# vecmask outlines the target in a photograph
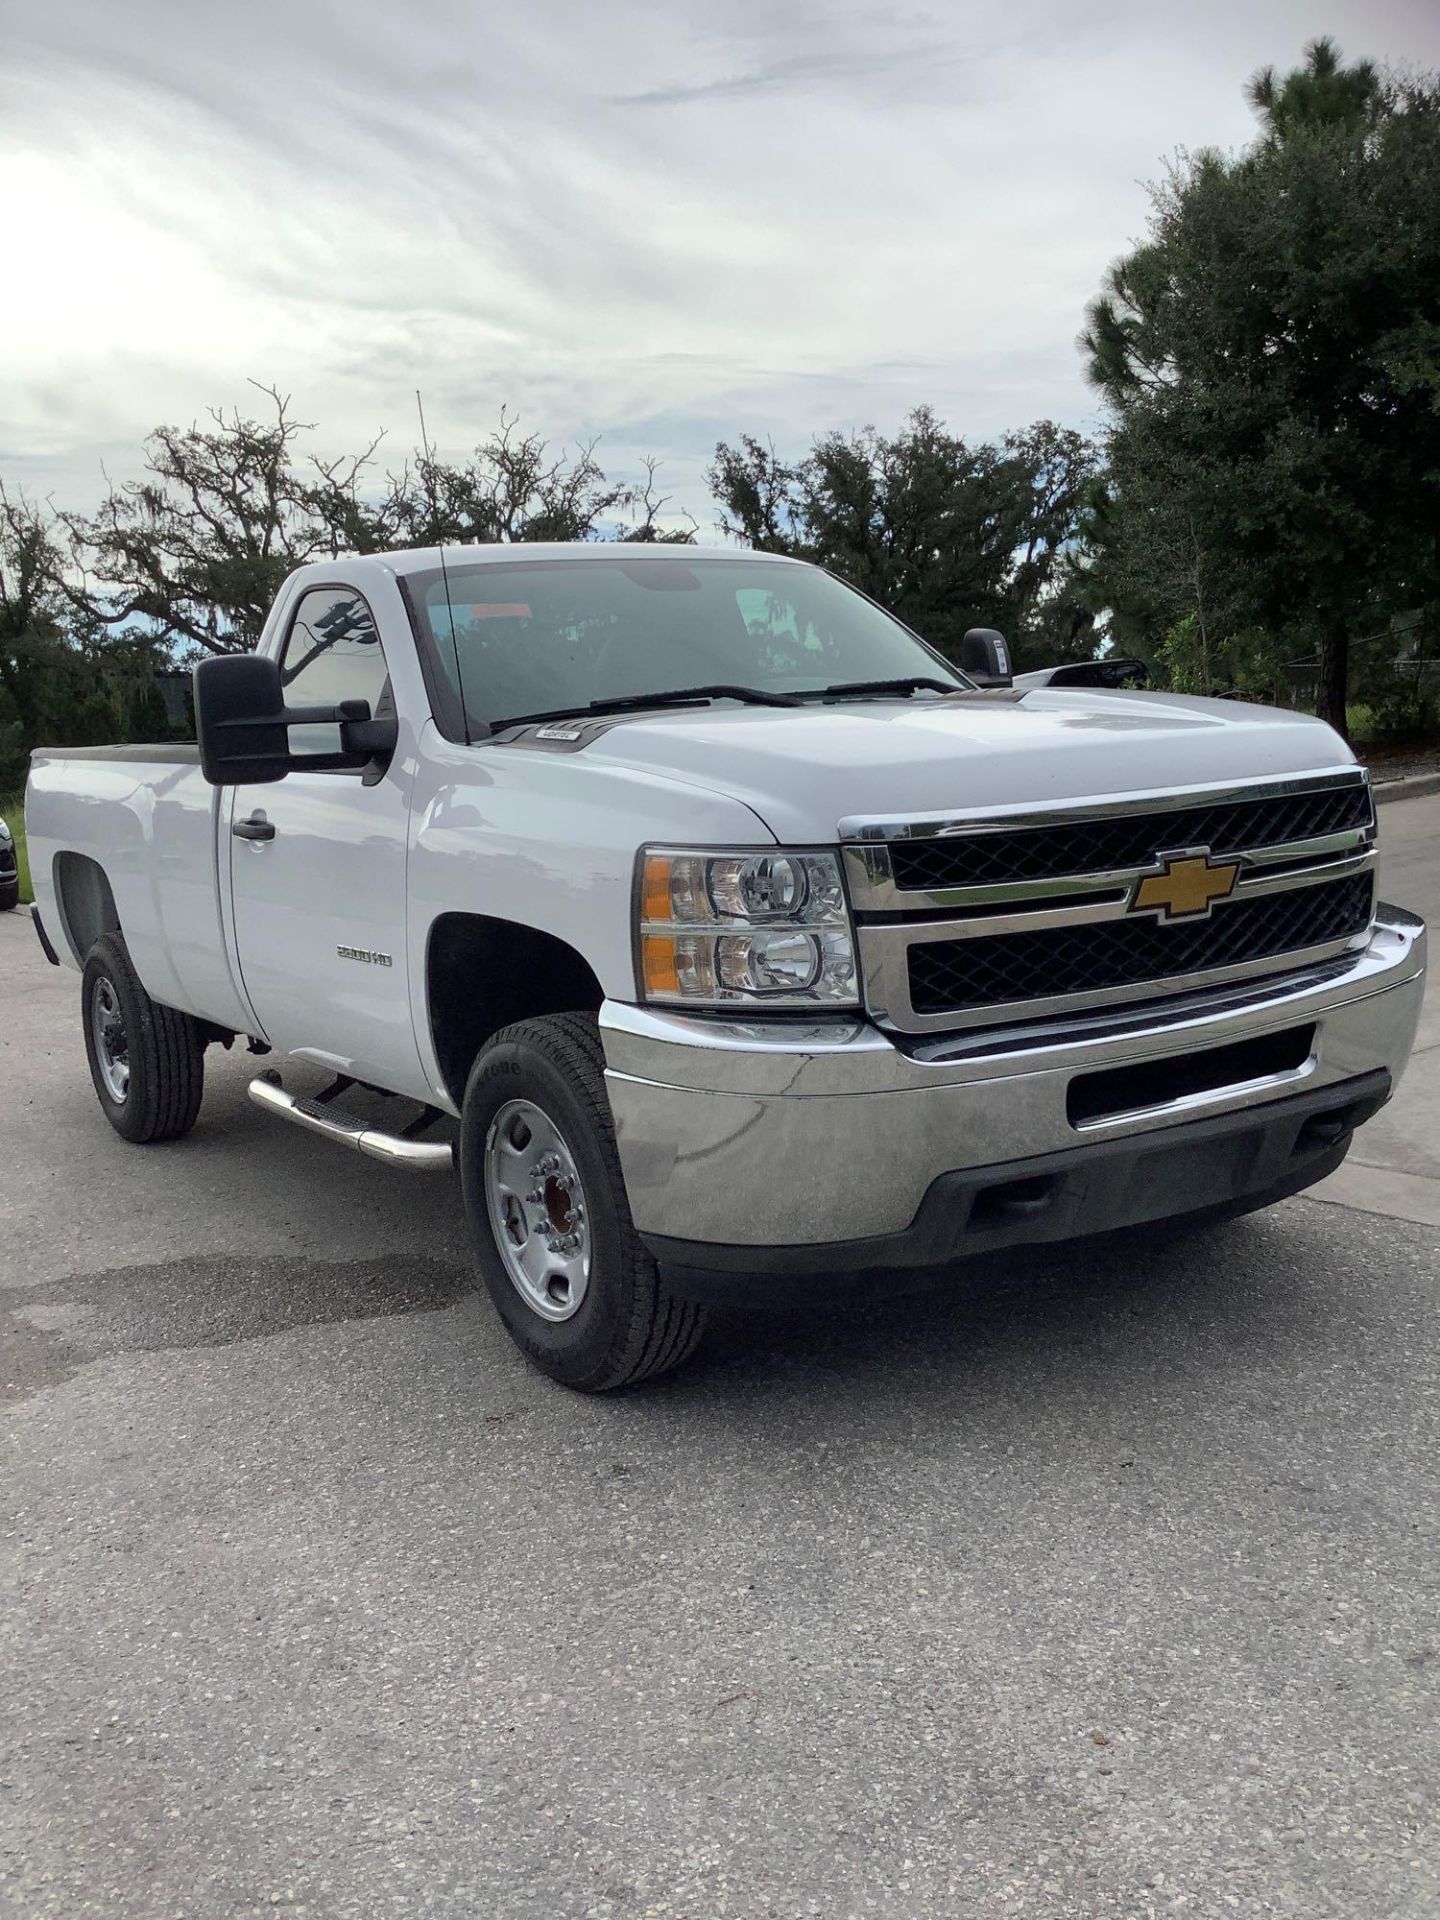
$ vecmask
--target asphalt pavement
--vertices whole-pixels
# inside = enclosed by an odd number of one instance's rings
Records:
[[[1437,1577],[1440,1004],[1432,999],[1412,1076],[1320,1198],[1304,1197],[1196,1238],[1170,1234],[960,1271],[943,1295],[806,1318],[725,1321],[688,1369],[637,1393],[585,1401],[529,1372],[470,1283],[454,1185],[393,1172],[266,1119],[243,1098],[250,1062],[212,1051],[202,1120],[186,1143],[136,1150],[110,1133],[88,1085],[74,976],[44,965],[26,915],[0,916],[0,1584],[0,1908],[30,1916],[464,1916],[487,1920],[843,1916],[1263,1916],[1427,1920],[1440,1908],[1440,1581]],[[1440,919],[1440,797],[1384,809],[1388,894]]]

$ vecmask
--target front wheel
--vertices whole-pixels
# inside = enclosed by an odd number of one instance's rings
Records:
[[[612,1390],[664,1372],[692,1354],[704,1331],[704,1309],[670,1292],[635,1230],[625,1191],[603,1075],[603,1052],[594,1016],[574,1012],[521,1022],[499,1032],[478,1057],[466,1087],[459,1159],[467,1216],[484,1285],[514,1341],[539,1369],[566,1386],[591,1393]]]
[[[108,1120],[124,1138],[137,1144],[179,1138],[193,1127],[203,1094],[204,1040],[194,1018],[151,999],[135,973],[121,936],[107,934],[95,943],[87,957],[82,980],[82,1005],[87,1054],[95,1090]]]

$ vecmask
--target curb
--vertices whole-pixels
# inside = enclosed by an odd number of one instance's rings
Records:
[[[1376,804],[1422,797],[1440,792],[1440,771],[1372,783],[1372,793]]]

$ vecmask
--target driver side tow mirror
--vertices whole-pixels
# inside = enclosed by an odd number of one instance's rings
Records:
[[[994,629],[972,628],[965,633],[961,642],[959,664],[962,670],[982,688],[1009,688],[1012,683],[1012,667],[1007,645],[1001,633]]]
[[[330,707],[286,708],[278,662],[257,654],[210,658],[197,665],[193,674],[195,716],[203,777],[212,785],[276,782],[296,770],[321,771],[362,768],[389,760],[399,740],[395,717],[373,718],[367,700],[347,700]],[[337,753],[296,754],[290,751],[288,729],[297,724],[337,724],[341,750]]]

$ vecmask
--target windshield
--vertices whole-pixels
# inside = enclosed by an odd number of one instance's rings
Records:
[[[817,695],[844,682],[926,678],[964,689],[970,682],[881,609],[822,570],[804,565],[778,565],[738,556],[733,559],[621,559],[455,564],[407,578],[422,643],[428,643],[434,664],[461,699],[469,733],[481,734],[497,720],[558,709],[583,710],[591,703],[721,682],[779,695]]]

